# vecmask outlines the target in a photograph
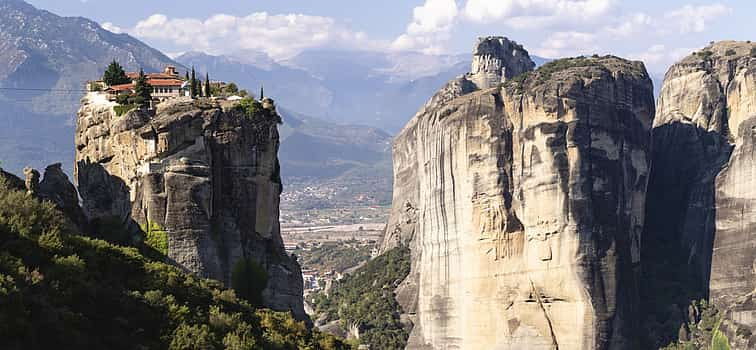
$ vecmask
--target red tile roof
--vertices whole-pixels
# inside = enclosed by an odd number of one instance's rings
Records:
[[[162,87],[169,86],[178,86],[180,87],[183,83],[183,81],[178,79],[152,79],[148,80],[149,85]]]
[[[134,85],[133,83],[130,83],[126,84],[122,84],[118,85],[110,86],[108,90],[118,91],[119,92],[124,91],[128,91],[133,89]]]
[[[145,76],[149,79],[177,79],[178,76],[164,73],[146,73]],[[130,72],[126,74],[129,79],[135,80],[139,77],[139,73],[137,72]]]

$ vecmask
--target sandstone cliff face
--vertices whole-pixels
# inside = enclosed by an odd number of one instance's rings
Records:
[[[618,349],[634,347],[631,330],[636,301],[633,267],[638,263],[649,155],[649,132],[655,111],[651,82],[642,64],[613,57],[562,60],[516,81],[506,81],[510,76],[503,73],[504,86],[478,90],[471,74],[451,82],[429,101],[396,138],[393,151],[395,172],[393,208],[383,248],[406,243],[413,251],[412,273],[396,291],[399,300],[415,321],[408,349]],[[474,52],[493,41],[502,44],[497,59],[504,63],[527,52],[503,37],[480,41]]]
[[[268,273],[267,287],[262,294],[264,305],[276,310],[291,310],[298,317],[304,319],[301,272],[298,263],[285,253],[279,230],[278,209],[281,186],[277,154],[279,143],[276,118],[263,112],[248,116],[234,104],[220,105],[202,101],[180,100],[161,104],[154,115],[136,110],[119,117],[114,114],[112,104],[95,92],[84,97],[78,116],[75,143],[77,147],[75,176],[87,215],[94,222],[126,225],[141,238],[144,232],[167,235],[167,258],[182,267],[202,277],[218,279],[230,286],[236,267],[244,261],[253,261]]]
[[[712,302],[727,314],[723,327],[736,347],[749,348],[756,346],[756,337],[735,337],[737,329],[749,334],[756,334],[756,305],[752,299],[756,285],[756,239],[753,235],[756,219],[754,205],[756,197],[756,165],[753,158],[756,116],[756,45],[744,42],[719,42],[687,57],[670,68],[663,84],[653,131],[653,167],[649,188],[647,223],[644,235],[644,284],[650,289],[644,294],[651,295],[663,289],[677,288],[680,292],[662,302],[673,305],[672,309],[652,312],[657,320],[669,318],[677,325],[687,320],[682,316],[689,300],[709,296]]]

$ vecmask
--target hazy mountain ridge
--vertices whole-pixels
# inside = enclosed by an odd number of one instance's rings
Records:
[[[217,79],[234,79],[240,86],[254,89],[256,94],[262,84],[265,88],[265,94],[276,98],[279,104],[299,112],[317,116],[321,119],[340,124],[359,124],[379,128],[393,134],[399,131],[404,124],[414,113],[436,90],[452,77],[465,73],[471,62],[458,55],[435,56],[416,53],[382,53],[366,51],[308,50],[290,59],[279,63],[258,59],[244,59],[253,53],[236,56],[215,56],[191,51],[175,58],[186,66],[194,65],[201,71],[210,70]]]
[[[109,61],[115,58],[131,71],[142,67],[148,71],[161,70],[165,64],[177,64],[167,56],[126,34],[115,34],[104,29],[97,23],[81,17],[62,17],[34,7],[20,0],[0,0],[0,89],[0,120],[3,124],[13,126],[0,133],[0,145],[2,166],[17,173],[25,166],[42,167],[46,164],[63,161],[69,171],[73,160],[73,119],[83,92],[85,81],[99,76]]]
[[[387,177],[390,173],[390,138],[438,88],[451,78],[465,72],[471,62],[460,55],[433,56],[416,53],[384,53],[363,51],[317,50],[306,51],[286,61],[276,62],[263,53],[253,51],[240,53],[232,57],[192,52],[182,54],[174,60],[127,34],[116,34],[104,29],[95,22],[81,17],[61,17],[18,0],[0,0],[0,88],[45,90],[0,90],[0,119],[7,125],[13,125],[13,132],[0,132],[1,166],[18,174],[24,166],[42,167],[47,164],[60,161],[69,172],[73,157],[71,144],[75,111],[83,94],[83,82],[98,77],[106,65],[115,58],[129,70],[159,71],[167,64],[195,66],[200,74],[210,71],[211,79],[233,81],[258,96],[261,85],[265,87],[265,95],[273,97],[282,108],[285,124],[281,129],[285,139],[281,149],[284,176],[337,177],[361,167],[356,173]]]

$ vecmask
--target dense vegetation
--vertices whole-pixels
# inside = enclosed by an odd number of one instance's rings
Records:
[[[248,118],[254,118],[259,116],[263,116],[267,118],[271,118],[275,120],[278,124],[282,124],[282,119],[275,110],[275,108],[271,109],[263,108],[263,103],[259,101],[252,97],[247,96],[240,100],[236,107]],[[269,100],[269,103],[273,104],[273,100]]]
[[[144,225],[140,225],[141,230],[144,232],[146,236],[144,242],[149,246],[164,255],[166,255],[168,250],[168,241],[167,232],[157,223],[153,221],[149,221]]]
[[[138,105],[126,103],[127,104],[120,105],[113,106],[116,116],[121,116],[138,107],[136,106]],[[125,95],[118,95],[121,96],[129,96],[124,94]]]
[[[681,328],[679,339],[663,348],[663,350],[698,350],[702,349],[719,350],[730,350],[731,348],[727,336],[718,329],[721,321],[721,315],[715,306],[707,303],[703,298],[701,301],[692,303],[691,308],[695,310],[698,317],[697,321]]]
[[[342,272],[348,269],[356,266],[370,259],[371,250],[370,246],[362,245],[357,240],[344,242],[326,242],[309,250],[302,250],[298,249],[293,252],[299,257],[299,262],[303,267],[310,268],[320,271],[335,271]]]
[[[522,93],[524,84],[531,83],[542,84],[550,80],[553,74],[572,68],[589,67],[595,67],[604,68],[603,64],[598,60],[602,57],[596,55],[589,57],[582,56],[570,58],[557,59],[544,64],[537,69],[533,71],[523,73],[503,83],[503,88],[510,88],[514,89],[516,93]]]
[[[255,308],[230,290],[224,290],[219,282],[196,278],[171,265],[145,258],[138,248],[118,246],[107,242],[75,234],[68,226],[64,217],[49,203],[42,203],[21,191],[10,189],[4,180],[0,180],[0,348],[9,349],[346,349],[345,345],[334,338],[306,328],[305,323],[294,320],[290,314]]]
[[[327,295],[321,293],[314,296],[312,301],[318,314],[329,320],[340,320],[342,328],[348,329],[350,325],[357,324],[360,330],[360,343],[369,345],[371,349],[380,349],[385,350],[405,348],[409,333],[400,321],[401,307],[395,299],[394,290],[403,279],[410,273],[410,250],[404,246],[389,251],[382,255],[370,261],[352,274],[342,280],[335,283]]]

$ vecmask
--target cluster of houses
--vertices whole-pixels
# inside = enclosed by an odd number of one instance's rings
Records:
[[[344,274],[334,270],[322,272],[312,269],[303,269],[302,271],[304,294],[307,295],[324,290],[327,292],[330,288],[333,282],[343,279]]]
[[[167,65],[162,73],[146,73],[147,83],[153,88],[152,95],[153,99],[157,101],[162,102],[168,99],[191,96],[190,86],[191,82],[181,78],[176,67],[172,65]],[[137,80],[139,76],[139,72],[130,72],[126,75],[132,81],[129,83],[109,86],[101,80],[89,82],[88,87],[88,91],[103,91],[108,94],[109,100],[115,100],[119,94],[130,93],[134,92]],[[226,82],[216,81],[210,81],[211,87],[223,89],[226,85]],[[227,100],[234,100],[241,99],[241,96],[229,96]],[[205,91],[205,83],[199,81],[201,91]]]

